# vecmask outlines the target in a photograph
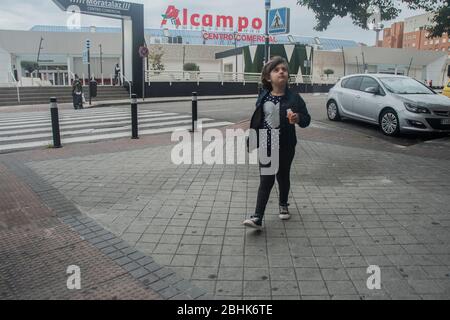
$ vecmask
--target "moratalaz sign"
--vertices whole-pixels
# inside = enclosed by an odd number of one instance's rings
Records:
[[[70,7],[75,6],[79,8],[80,12],[93,15],[108,16],[118,17],[127,16],[131,16],[131,10],[134,4],[126,2],[110,0],[53,0],[62,10],[67,11]]]
[[[139,52],[140,47],[145,45],[144,30],[144,5],[135,3],[111,0],[52,0],[62,11],[105,17],[122,20],[122,42],[123,60],[122,71],[124,76],[127,80],[132,82],[132,92],[139,96],[143,95],[142,89],[143,75],[143,62]]]

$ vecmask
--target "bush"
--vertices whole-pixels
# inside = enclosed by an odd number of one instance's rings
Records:
[[[334,74],[334,70],[330,69],[326,69],[325,71],[324,69],[324,74],[328,76],[327,77],[328,79],[329,75],[333,75]]]
[[[185,63],[183,67],[183,70],[186,71],[200,71],[200,67],[195,63]]]
[[[24,70],[29,72],[30,73],[36,70],[38,70],[39,66],[37,62],[29,61],[22,61],[21,64],[21,66]]]
[[[162,57],[163,57],[165,53],[162,47],[158,46],[151,49],[149,52],[148,60],[152,70],[163,71],[165,70],[165,66],[162,62]]]

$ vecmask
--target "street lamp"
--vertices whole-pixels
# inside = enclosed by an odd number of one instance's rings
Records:
[[[38,50],[37,61],[38,65],[40,61],[40,54],[42,49],[45,49],[42,47],[42,43],[44,40],[45,39],[41,37],[40,40],[39,48]]]
[[[43,43],[44,39],[42,36],[40,39],[39,50],[38,48],[37,62],[37,66],[38,70],[37,77],[40,78],[40,73],[39,71],[40,67],[39,69],[40,56],[41,50],[45,48],[42,47],[42,41]],[[31,77],[33,77],[33,74],[31,74]]]
[[[374,31],[376,32],[376,45],[374,46],[378,47],[379,45],[379,41],[380,33],[383,29],[384,31],[384,24],[380,23],[376,23],[374,27]]]
[[[384,24],[382,23],[382,19],[381,8],[377,6],[372,6],[374,7],[369,7],[368,11],[370,14],[367,25],[369,30],[372,30],[376,32],[376,42],[375,47],[379,47],[379,39],[380,33],[384,28]]]
[[[236,75],[235,73],[236,81],[237,83],[238,79],[238,63],[237,46],[237,38],[238,32],[236,31],[234,31],[233,36],[234,34],[234,39],[235,55],[235,69]]]
[[[186,48],[184,44],[183,45],[183,58],[182,62],[183,60],[182,64],[183,63],[182,67],[183,73],[183,82],[185,79],[185,73],[184,75],[185,64]]]
[[[100,54],[100,71],[103,79],[103,72],[102,57],[102,53],[103,55],[102,48],[102,44],[99,44]]]
[[[271,0],[265,0],[265,5],[266,21],[265,40],[265,63],[268,63],[269,59],[269,17],[269,11],[271,8]]]

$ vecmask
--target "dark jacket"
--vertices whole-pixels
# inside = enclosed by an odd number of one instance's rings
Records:
[[[83,91],[83,87],[81,82],[78,78],[77,80],[75,80],[72,86],[72,94],[81,94]]]
[[[305,128],[309,126],[311,121],[311,117],[307,109],[306,104],[299,94],[294,93],[287,88],[286,92],[281,101],[280,108],[280,147],[295,147],[297,144],[295,125],[290,124],[287,117],[287,109],[292,109],[293,113],[298,113],[300,120],[298,124],[301,128]],[[256,103],[256,109],[251,119],[250,128],[256,130],[259,137],[259,131],[263,126],[264,117],[263,102],[265,97],[271,93],[267,90],[263,90],[259,96]]]

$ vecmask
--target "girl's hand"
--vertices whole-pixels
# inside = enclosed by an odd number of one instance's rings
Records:
[[[294,124],[299,123],[300,117],[301,116],[297,113],[293,113],[295,114],[292,114],[291,118],[292,124]]]

